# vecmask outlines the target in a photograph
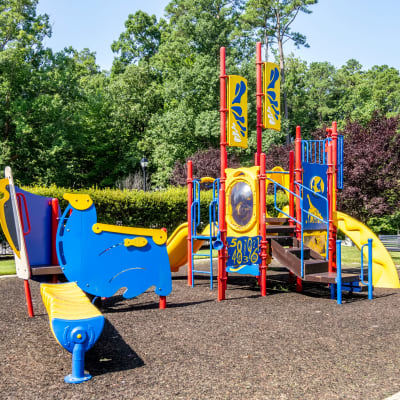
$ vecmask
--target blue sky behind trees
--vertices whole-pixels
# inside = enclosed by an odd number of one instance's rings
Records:
[[[286,55],[293,51],[295,55],[309,62],[316,61],[328,61],[338,68],[351,58],[358,60],[365,69],[384,64],[400,69],[400,54],[399,50],[400,26],[399,20],[400,10],[400,0],[319,0],[319,3],[311,7],[313,13],[309,15],[303,14],[299,15],[293,25],[293,30],[306,35],[310,48],[295,49],[289,45],[285,48]],[[159,18],[163,16],[163,10],[170,0],[115,0],[111,2],[107,0],[40,0],[37,12],[49,14],[53,30],[52,38],[45,40],[46,45],[56,51],[71,46],[78,50],[88,48],[96,53],[97,62],[102,69],[110,70],[114,55],[111,50],[111,45],[124,30],[124,23],[130,13],[134,13],[140,9]]]

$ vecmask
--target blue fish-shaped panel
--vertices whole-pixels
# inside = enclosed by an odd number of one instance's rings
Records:
[[[96,296],[109,297],[113,295],[121,288],[126,288],[124,298],[131,298],[139,295],[154,285],[155,291],[159,296],[166,296],[172,291],[171,273],[166,243],[158,244],[154,241],[154,236],[137,235],[105,230],[93,231],[97,221],[96,209],[93,204],[85,210],[73,208],[70,204],[65,211],[60,222],[57,234],[57,254],[62,268],[68,280],[75,281],[81,289]],[[144,231],[158,231],[149,229]],[[114,227],[117,231],[119,227]]]

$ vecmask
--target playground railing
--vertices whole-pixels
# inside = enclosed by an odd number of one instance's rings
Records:
[[[290,215],[280,208],[277,204],[277,188],[281,189],[290,194],[300,202],[300,209],[302,210],[302,214],[305,213],[310,216],[318,220],[327,226],[327,239],[326,248],[328,248],[329,234],[329,221],[322,219],[318,216],[314,214],[310,211],[305,210],[303,204],[304,193],[308,192],[321,198],[326,202],[326,215],[328,215],[328,199],[320,194],[315,192],[312,190],[297,182],[293,182],[299,189],[299,194],[294,192],[270,178],[266,178],[274,185],[274,207],[277,211],[286,216],[300,226],[301,232],[301,277],[304,278],[304,221],[298,219]],[[326,252],[326,258],[328,258],[328,252]]]
[[[361,283],[368,286],[368,299],[372,300],[372,294],[373,290],[372,281],[372,245],[373,239],[369,238],[367,243],[362,245],[361,248],[361,270],[360,277]],[[363,250],[365,246],[368,246],[368,272],[367,270],[368,278],[368,282],[364,282],[364,257]]]
[[[368,243],[361,245],[361,266],[360,279],[361,283],[368,287],[368,299],[371,300],[373,299],[372,268],[372,239],[368,239]],[[342,276],[341,253],[341,240],[337,240],[336,243],[337,265],[336,291],[337,293],[337,304],[342,304],[342,287],[343,289],[342,280]],[[364,261],[363,250],[365,246],[368,246],[368,280],[369,281],[365,282],[364,277]],[[334,284],[331,287],[331,298],[334,298]]]
[[[302,140],[302,162],[317,164],[327,165],[327,149],[328,143],[332,141],[331,137],[321,140]],[[337,170],[337,180],[336,184],[338,189],[343,189],[343,135],[337,135],[337,158],[336,162]]]

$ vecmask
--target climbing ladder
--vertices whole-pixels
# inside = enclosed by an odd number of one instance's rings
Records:
[[[220,180],[206,177],[201,179],[194,179],[193,183],[191,211],[191,223],[189,229],[191,229],[191,235],[192,279],[192,287],[194,287],[194,274],[196,273],[210,275],[210,289],[213,289],[213,245],[215,242],[220,240],[220,236],[218,214],[218,204],[219,198]],[[203,231],[201,234],[197,233],[198,229],[201,224],[200,201],[201,184],[208,185],[212,185],[212,190],[213,198],[208,207],[209,211],[208,234]],[[209,258],[209,270],[194,269],[194,256],[200,257]],[[208,254],[194,253],[194,240],[201,240],[206,242],[209,250]]]

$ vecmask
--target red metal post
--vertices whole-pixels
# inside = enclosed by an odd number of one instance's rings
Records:
[[[331,141],[328,144],[328,154],[327,158],[328,162],[327,180],[328,182],[327,186],[328,206],[329,213],[328,220],[329,225],[328,227],[329,234],[328,247],[329,245],[328,252],[328,260],[329,264],[328,271],[333,273],[333,255],[335,244],[334,240],[333,223],[333,164],[332,159],[333,147]]]
[[[337,159],[338,157],[338,142],[337,123],[335,120],[332,124],[332,146],[333,144],[332,151],[333,176],[332,189],[332,211],[334,214],[337,210],[337,193],[338,171]],[[332,265],[333,271],[336,271],[336,247],[335,245],[337,237],[337,231],[336,227],[333,222],[333,217],[332,220],[332,230],[333,242]]]
[[[260,210],[259,223],[259,231],[261,238],[261,254],[260,277],[260,281],[261,296],[266,296],[266,289],[267,285],[266,276],[267,263],[266,262],[267,256],[267,251],[268,243],[266,239],[266,224],[265,220],[266,216],[266,165],[265,154],[261,152],[260,159],[260,163],[259,186],[260,184],[259,193],[259,206]]]
[[[166,309],[166,296],[160,296],[159,303],[159,309]]]
[[[56,236],[58,227],[59,219],[59,202],[57,198],[53,198],[51,201],[51,216],[52,214],[51,223],[52,234],[51,237],[52,242],[51,253],[51,259],[52,265],[59,265],[59,264],[56,251]]]
[[[262,150],[262,131],[263,127],[262,118],[262,99],[263,95],[262,82],[262,65],[261,46],[261,42],[257,42],[256,47],[256,101],[257,121],[256,119],[257,125],[256,127],[257,131],[257,142],[256,165],[260,167],[260,157]]]
[[[297,125],[296,129],[295,150],[295,182],[302,184],[302,171],[301,138],[301,127]],[[301,211],[299,198],[296,198],[296,219],[301,222]],[[296,227],[296,236],[298,240],[301,240],[301,226],[297,222]],[[300,196],[300,189],[298,185],[295,185],[295,192],[297,196]]]
[[[24,280],[24,286],[25,294],[27,305],[28,313],[29,317],[33,317],[34,315],[33,307],[30,289],[29,282],[29,280]]]
[[[294,218],[294,194],[293,196],[294,190],[294,171],[295,167],[294,162],[294,152],[290,150],[289,157],[289,191],[290,189],[289,198],[289,215]],[[294,226],[294,221],[291,219],[289,219],[289,224],[290,226]]]
[[[187,206],[187,224],[188,228],[187,241],[187,277],[188,285],[192,287],[192,248],[191,243],[192,221],[192,217],[191,213],[193,198],[193,175],[192,162],[190,159],[187,163],[187,187],[188,191]]]
[[[226,58],[225,47],[221,47],[220,50],[220,155],[221,159],[220,164],[220,180],[219,203],[219,219],[220,237],[224,247],[218,252],[218,301],[225,300],[226,280],[227,279],[226,272],[226,256],[225,241],[226,237],[225,210],[225,187],[226,175],[225,170],[227,167],[226,118],[227,109],[226,100]]]
[[[296,129],[295,150],[295,182],[302,184],[302,163],[301,132],[301,127],[297,125]],[[296,219],[301,222],[302,218],[301,214],[302,212],[300,205],[300,202],[299,198],[296,198]],[[299,223],[296,223],[296,238],[300,241],[302,240],[301,233],[301,227]],[[301,278],[297,277],[296,284],[296,291],[301,293],[302,289],[302,282]],[[295,192],[297,196],[300,196],[300,187],[297,185],[295,185]]]

